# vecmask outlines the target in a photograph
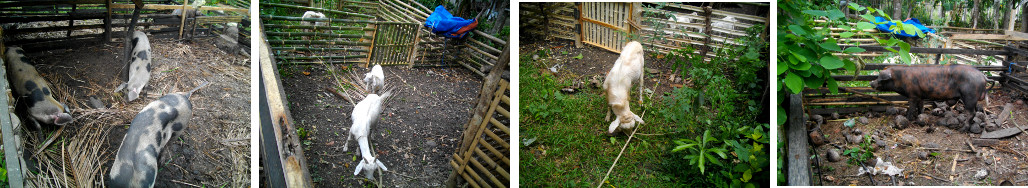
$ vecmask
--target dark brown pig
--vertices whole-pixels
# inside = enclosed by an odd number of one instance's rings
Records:
[[[912,66],[891,66],[881,71],[878,78],[870,83],[871,87],[880,91],[894,91],[910,99],[908,104],[910,108],[907,112],[907,118],[912,119],[922,112],[923,100],[963,100],[965,110],[974,114],[978,101],[984,99],[987,90],[986,85],[990,80],[980,71],[970,65],[914,65]]]

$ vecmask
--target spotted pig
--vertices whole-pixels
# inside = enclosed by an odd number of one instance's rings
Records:
[[[17,47],[9,47],[6,53],[7,71],[11,86],[17,98],[17,111],[22,114],[27,114],[28,116],[26,123],[32,129],[39,130],[42,124],[63,126],[75,120],[68,112],[66,105],[57,101],[52,95],[52,90],[48,82],[42,77],[39,74],[33,65],[28,64],[29,60],[25,57],[23,48]]]
[[[132,41],[133,47],[131,60],[128,69],[128,82],[121,85],[115,91],[120,91],[124,89],[127,97],[128,101],[132,101],[138,98],[143,88],[148,83],[151,73],[151,61],[152,55],[149,41],[145,33],[135,30]]]
[[[192,115],[190,97],[192,93],[209,83],[205,82],[188,92],[179,92],[166,95],[148,104],[135,117],[132,121],[130,127],[121,144],[110,172],[110,180],[108,185],[112,187],[153,187],[158,169],[157,157],[162,148],[168,143],[172,136],[180,132],[188,125],[188,121]]]
[[[954,100],[961,100],[964,104],[965,110],[973,114],[978,108],[978,101],[984,99],[987,89],[986,84],[991,81],[980,71],[969,65],[916,65],[912,66],[891,66],[881,71],[878,78],[870,83],[871,87],[880,91],[893,91],[909,99],[909,109],[906,115],[908,119],[913,119],[922,112],[923,99],[943,101]]]

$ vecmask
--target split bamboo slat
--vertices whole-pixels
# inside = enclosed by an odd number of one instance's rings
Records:
[[[608,2],[596,3],[588,2],[582,4],[582,10],[579,18],[581,23],[583,40],[581,42],[596,46],[616,53],[620,53],[623,47],[627,42],[628,33],[632,32],[628,26],[628,21],[633,20],[632,15],[632,3],[612,3]]]
[[[486,113],[485,121],[478,125],[478,131],[473,138],[473,142],[467,151],[459,151],[453,155],[453,159],[449,163],[455,169],[455,173],[472,187],[505,187],[510,180],[509,170],[510,166],[509,153],[510,148],[509,141],[509,126],[501,122],[500,119],[506,120],[510,118],[509,110],[507,110],[510,106],[510,98],[506,94],[510,92],[509,83],[505,80],[500,80],[494,92],[494,96]]]

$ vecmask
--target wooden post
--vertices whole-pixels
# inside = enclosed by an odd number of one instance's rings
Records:
[[[576,8],[574,14],[573,14],[575,19],[574,21],[575,31],[580,31],[574,33],[575,44],[576,48],[582,48],[582,44],[583,36],[584,31],[582,27],[582,15],[581,17],[582,9],[582,2],[575,2],[574,4]]]
[[[110,42],[113,30],[112,29],[112,7],[111,9],[112,0],[106,0],[105,3],[106,12],[106,16],[104,20],[104,42]]]
[[[71,18],[70,15],[71,15],[75,12],[77,8],[77,4],[72,4],[72,10],[68,13],[69,15],[69,21],[68,19],[69,24],[69,28],[66,32],[66,37],[71,37],[72,32],[74,27],[74,18]]]
[[[712,28],[712,8],[709,6],[704,6],[703,9],[704,10],[703,15],[705,18],[704,24],[704,28],[705,28],[703,32],[706,34],[703,45],[700,49],[701,49],[700,56],[701,58],[705,58],[711,47],[709,46],[710,44],[712,33],[713,35]]]
[[[788,185],[793,186],[811,186],[810,171],[808,137],[806,126],[804,125],[805,121],[802,103],[802,96],[799,94],[789,94],[788,120],[786,124],[787,127],[786,132],[788,148],[786,161],[787,163]]]
[[[189,2],[189,0],[184,0],[182,7],[182,12],[180,26],[179,32],[178,39],[181,39],[182,37],[185,25],[185,21],[187,16],[187,12],[186,14],[187,9],[186,8]]]
[[[125,53],[125,61],[126,63],[124,67],[126,72],[127,72],[128,63],[130,63],[131,57],[132,48],[131,39],[142,8],[143,8],[144,4],[143,4],[142,0],[132,0],[135,5],[132,16],[128,25],[124,39],[125,47],[126,48]]]

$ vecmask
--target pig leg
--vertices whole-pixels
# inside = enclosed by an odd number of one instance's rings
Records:
[[[966,96],[962,96],[963,104],[964,102],[964,107],[965,111],[970,113],[972,118],[968,118],[968,124],[973,123],[973,120],[976,115],[977,106],[978,100],[977,102],[978,96],[968,95],[964,95]]]
[[[918,115],[922,112],[923,105],[923,101],[921,98],[915,97],[911,97],[909,102],[908,105],[909,108],[907,112],[907,118],[912,121],[918,119],[916,119]]]

